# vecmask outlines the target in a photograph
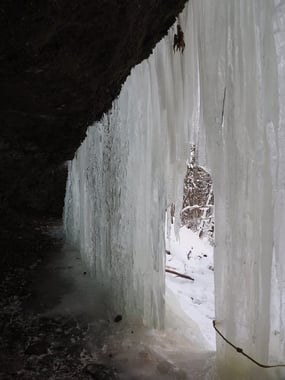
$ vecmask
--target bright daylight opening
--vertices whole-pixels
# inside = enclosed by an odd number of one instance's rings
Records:
[[[196,340],[198,344],[208,350],[216,350],[215,333],[212,323],[215,315],[214,304],[214,262],[213,258],[214,236],[214,196],[212,179],[209,173],[199,165],[196,145],[192,144],[190,152],[190,158],[187,164],[187,169],[184,181],[183,203],[178,222],[179,233],[175,234],[174,203],[170,207],[170,223],[169,228],[166,227],[166,314],[171,308],[175,314],[176,305],[172,304],[174,298],[179,303],[180,309],[190,320],[185,319],[184,334],[191,321],[197,324],[203,339],[199,343],[200,335],[195,336],[195,330],[191,330],[190,338]],[[165,320],[169,320],[168,315]]]

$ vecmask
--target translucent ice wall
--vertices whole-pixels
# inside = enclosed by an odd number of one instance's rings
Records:
[[[134,69],[122,88],[120,96],[114,103],[111,111],[98,122],[89,128],[86,139],[78,150],[73,161],[69,163],[69,172],[65,204],[64,222],[68,239],[80,248],[83,257],[90,267],[98,284],[105,294],[104,299],[113,310],[132,320],[138,319],[150,326],[164,326],[164,222],[166,208],[175,200],[182,201],[182,191],[183,179],[186,169],[186,160],[189,143],[190,126],[198,126],[197,112],[199,99],[198,95],[197,56],[193,51],[196,43],[193,23],[189,19],[189,43],[188,52],[181,60],[181,53],[174,54],[172,46],[174,30],[157,46],[152,56]]]
[[[285,356],[285,295],[284,291],[285,275],[285,240],[283,231],[285,219],[285,151],[284,119],[285,98],[285,1],[262,0],[191,0],[179,20],[185,35],[186,48],[183,55],[172,51],[174,27],[164,40],[160,42],[149,59],[135,68],[126,82],[110,113],[88,130],[87,137],[70,164],[65,207],[65,226],[68,238],[78,246],[106,295],[106,299],[116,310],[155,326],[163,325],[164,272],[163,267],[164,246],[163,239],[164,213],[167,206],[180,197],[188,144],[195,143],[199,146],[200,157],[211,171],[214,180],[216,227],[215,272],[217,325],[226,336],[256,359],[264,362],[284,360]],[[218,350],[221,358],[232,357],[232,349],[218,340]],[[236,378],[247,378],[246,370]]]
[[[284,57],[285,49],[285,2],[265,0],[240,0],[192,2],[199,33],[199,65],[201,96],[200,128],[204,131],[206,158],[214,179],[216,231],[215,266],[216,312],[217,325],[227,338],[261,363],[285,361],[284,339],[285,305],[284,291],[285,277],[284,235],[285,219],[284,199],[285,183],[284,94],[285,82]],[[262,374],[253,374],[248,361],[240,362],[233,350],[218,339],[218,351],[229,367],[228,375],[236,365],[239,371],[230,379],[265,378],[270,373],[263,370]]]

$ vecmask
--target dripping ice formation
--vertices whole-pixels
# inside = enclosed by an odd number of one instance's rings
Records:
[[[181,200],[183,178],[189,143],[196,143],[199,148],[200,159],[211,170],[215,194],[215,277],[217,326],[232,341],[255,359],[264,363],[285,361],[285,240],[283,231],[285,224],[285,0],[202,0],[189,1],[180,19],[186,42],[184,54],[174,53],[172,48],[174,29],[158,44],[150,58],[133,69],[111,111],[87,130],[87,137],[70,163],[65,203],[64,219],[67,238],[78,247],[91,270],[110,307],[127,316],[131,320],[142,320],[147,326],[164,327],[164,214],[169,203]],[[229,346],[218,340],[218,357],[230,366],[238,359]],[[231,379],[251,378],[248,362],[239,362],[239,373]]]
[[[88,129],[87,137],[77,152],[74,160],[70,163],[65,206],[65,227],[68,238],[79,247],[84,258],[89,264],[112,309],[123,314],[132,320],[142,320],[147,326],[164,327],[164,229],[165,211],[171,202],[182,197],[182,178],[185,173],[190,124],[198,127],[197,106],[188,106],[193,101],[198,101],[198,96],[193,96],[194,88],[198,93],[197,63],[189,53],[182,62],[180,54],[173,54],[172,45],[173,33],[159,44],[150,59],[142,63],[134,69],[124,85],[119,98],[115,101],[111,111],[99,122]]]
[[[211,169],[214,182],[215,198],[216,235],[215,264],[216,318],[222,333],[261,363],[285,361],[284,331],[284,296],[285,266],[283,230],[284,226],[284,142],[284,83],[285,1],[253,1],[201,2],[197,15],[204,30],[199,32],[200,48],[201,127],[205,130],[207,161]],[[218,352],[223,359],[226,355],[233,361],[237,360],[237,355],[219,340]],[[247,378],[243,371],[252,371],[247,361],[243,361],[236,378]],[[262,378],[263,375],[252,375],[248,378]]]

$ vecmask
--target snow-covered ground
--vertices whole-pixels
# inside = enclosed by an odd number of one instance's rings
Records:
[[[185,314],[198,325],[207,345],[206,349],[215,350],[216,343],[215,338],[215,332],[212,325],[212,321],[215,315],[214,302],[214,279],[213,248],[206,238],[200,239],[198,234],[185,227],[181,228],[179,234],[179,240],[177,240],[174,232],[174,226],[171,225],[170,239],[166,239],[166,250],[171,253],[166,255],[166,268],[193,277],[194,281],[182,278],[170,273],[166,273],[166,291],[169,289],[176,298]]]

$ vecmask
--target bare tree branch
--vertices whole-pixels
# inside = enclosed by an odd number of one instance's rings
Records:
[[[193,281],[195,281],[193,280],[195,279],[190,276],[183,274],[180,273],[171,269],[166,268],[165,271],[165,272],[173,274],[179,277]]]

